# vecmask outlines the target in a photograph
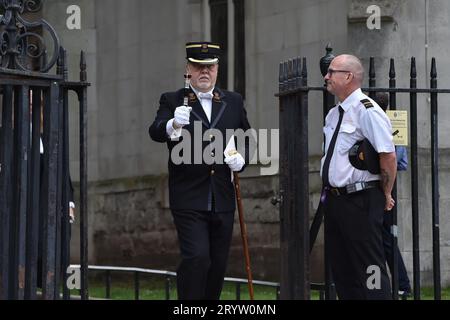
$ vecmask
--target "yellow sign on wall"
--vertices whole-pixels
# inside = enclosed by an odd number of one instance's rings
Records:
[[[395,145],[404,146],[408,146],[408,112],[404,110],[389,110],[386,112],[391,122],[393,131],[393,140]]]

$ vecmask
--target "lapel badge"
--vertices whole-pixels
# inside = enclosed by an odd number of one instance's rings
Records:
[[[213,100],[216,102],[221,102],[221,100],[220,96],[218,92],[214,92]]]
[[[190,93],[189,94],[189,102],[193,103],[194,102],[197,100],[196,95],[192,92]]]

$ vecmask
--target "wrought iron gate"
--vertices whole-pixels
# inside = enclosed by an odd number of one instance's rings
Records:
[[[309,253],[313,246],[323,218],[319,209],[310,228],[309,224],[308,151],[308,93],[312,91],[323,92],[323,113],[324,119],[335,98],[327,92],[324,86],[318,87],[308,86],[306,58],[295,58],[280,63],[279,84],[279,94],[280,122],[280,188],[278,201],[280,205],[280,234],[282,269],[280,290],[282,299],[309,299]],[[414,299],[421,299],[419,233],[418,149],[417,138],[418,134],[417,101],[417,94],[428,94],[430,98],[431,148],[431,192],[432,240],[434,299],[441,299],[439,200],[438,125],[438,94],[450,93],[450,89],[437,89],[436,59],[432,58],[430,77],[430,88],[417,88],[416,58],[411,57],[410,80],[410,88],[396,88],[395,59],[390,59],[389,88],[376,87],[376,79],[374,58],[370,57],[369,88],[361,88],[372,96],[377,92],[388,92],[390,97],[390,110],[397,110],[396,98],[398,94],[410,94],[410,124],[411,183],[413,259],[413,285]],[[326,299],[336,299],[327,257],[327,238],[324,242],[325,280],[323,287]],[[321,59],[321,71],[324,76],[333,57],[331,48],[327,46],[327,55]],[[393,235],[392,245],[397,246],[397,212],[393,210]],[[394,273],[392,280],[393,298],[398,300],[398,280]],[[398,264],[396,251],[393,250],[394,271]]]
[[[1,166],[0,177],[0,299],[36,299],[38,282],[42,283],[42,299],[60,299],[60,287],[63,287],[63,299],[70,299],[69,290],[65,284],[68,276],[66,272],[70,262],[69,185],[69,177],[68,92],[72,89],[78,96],[79,101],[80,143],[80,201],[77,207],[80,223],[81,295],[84,300],[88,297],[87,282],[87,150],[86,138],[87,118],[87,90],[85,54],[81,53],[80,82],[67,82],[68,75],[66,54],[53,28],[44,20],[29,22],[22,15],[29,11],[41,10],[41,1],[3,0],[0,4],[4,14],[0,18],[0,70],[1,106],[0,159]],[[52,47],[47,48],[45,38],[51,40]],[[56,64],[56,74],[49,73]]]

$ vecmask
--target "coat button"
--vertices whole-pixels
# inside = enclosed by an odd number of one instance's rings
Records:
[[[213,170],[211,170],[211,176],[215,174],[215,171]]]

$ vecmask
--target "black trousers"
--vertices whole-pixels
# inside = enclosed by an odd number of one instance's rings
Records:
[[[177,230],[182,260],[177,271],[177,283],[178,299],[183,300],[196,300],[200,299],[209,300],[219,300],[223,285],[232,235],[234,219],[234,212],[226,212],[220,213],[208,211],[180,210],[172,210],[175,225]]]
[[[386,262],[382,239],[385,196],[379,188],[374,188],[347,195],[335,196],[328,192],[326,200],[326,209],[327,229],[326,240],[329,246],[329,257],[337,293],[340,300],[362,300],[371,299],[380,300],[391,299],[391,291],[390,284],[386,269]]]

